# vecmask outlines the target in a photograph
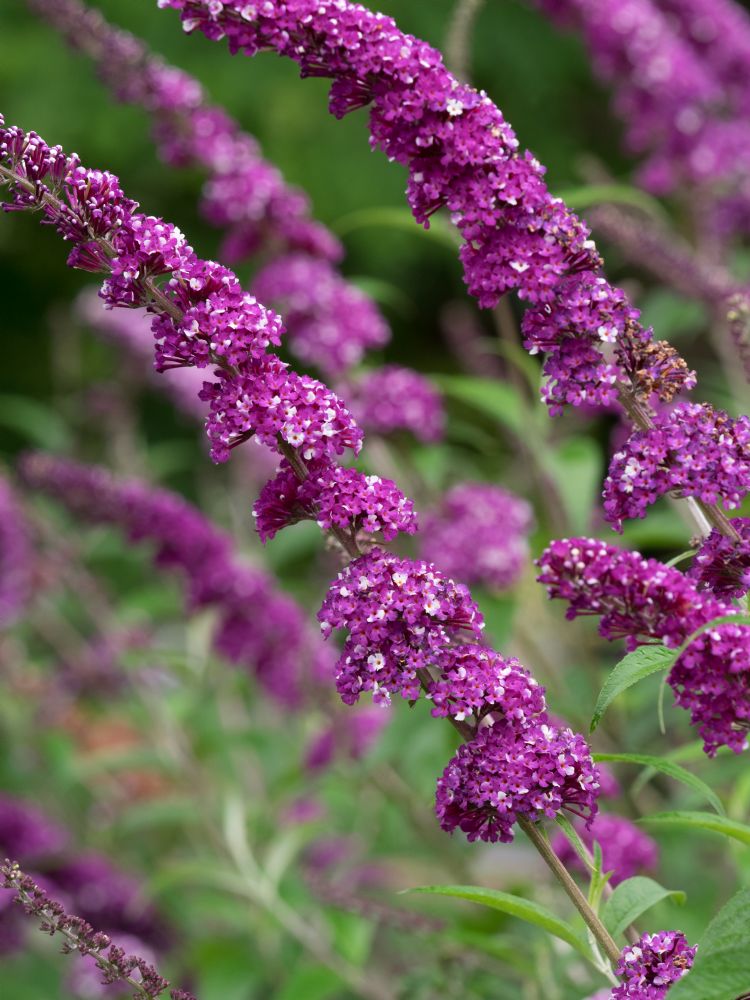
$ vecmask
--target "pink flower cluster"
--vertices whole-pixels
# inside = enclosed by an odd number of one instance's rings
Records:
[[[400,532],[412,534],[417,531],[417,520],[412,501],[405,497],[392,481],[373,475],[366,475],[354,469],[341,467],[326,460],[321,460],[308,465],[308,478],[301,482],[287,462],[283,462],[275,478],[267,483],[253,509],[257,530],[263,542],[272,538],[280,529],[303,519],[313,519],[324,530],[330,530],[335,526],[350,531],[355,542],[360,530],[369,533],[381,532],[386,541],[393,539]]]
[[[620,531],[623,519],[644,517],[648,506],[669,493],[682,497],[694,497],[710,505],[720,502],[727,508],[737,507],[750,489],[750,418],[743,416],[735,419],[705,404],[680,403],[670,410],[658,414],[651,429],[632,433],[623,447],[613,456],[603,492],[605,516]]]
[[[577,296],[579,282],[564,280],[580,274],[584,283],[597,276],[601,261],[583,223],[545,188],[542,165],[529,153],[523,153],[512,130],[490,98],[450,76],[436,50],[400,30],[392,19],[343,0],[270,0],[258,6],[240,0],[159,0],[159,5],[180,10],[185,30],[198,30],[215,40],[226,38],[232,51],[251,55],[268,48],[299,62],[303,75],[332,77],[330,109],[337,116],[370,104],[371,144],[409,169],[408,198],[415,218],[426,225],[435,211],[446,206],[464,238],[461,256],[469,289],[483,307],[493,307],[504,293],[515,289],[520,297],[543,309],[556,331],[546,370],[555,388],[546,393],[554,412],[566,401],[577,405],[610,399],[614,381],[631,387],[631,372],[649,381],[649,359],[626,370],[601,359],[599,328],[611,327],[610,300],[619,298],[602,277],[585,335],[569,335],[570,295]],[[695,381],[680,358],[674,354],[667,398]],[[650,341],[633,314],[630,342]],[[665,380],[663,370],[648,384],[648,394]]]
[[[598,777],[585,740],[570,729],[558,729],[543,720],[518,728],[503,722],[481,728],[471,742],[461,745],[437,784],[436,811],[443,829],[450,833],[459,827],[471,841],[477,840],[510,842],[513,838],[513,826],[520,815],[534,822],[545,816],[553,817],[563,808],[592,818],[597,808]]]
[[[678,931],[664,931],[651,934],[644,934],[636,944],[624,948],[616,973],[625,981],[611,992],[611,1000],[663,1000],[667,995],[671,986],[685,975],[692,967],[697,948],[689,946],[684,934]]]
[[[101,468],[89,467],[49,456],[27,455],[20,468],[25,482],[34,489],[48,493],[80,517],[92,522],[118,525],[133,542],[150,542],[157,567],[179,572],[185,582],[189,609],[215,607],[219,619],[213,641],[216,651],[236,663],[249,666],[269,693],[284,705],[293,707],[299,703],[303,690],[328,670],[327,656],[294,600],[279,592],[268,576],[234,558],[230,539],[197,510],[176,495],[135,480],[119,481]]]
[[[453,577],[499,589],[505,589],[517,582],[529,558],[527,537],[533,521],[531,508],[524,500],[499,487],[482,483],[462,483],[446,491],[438,509],[426,518],[422,531],[422,556]]]
[[[600,633],[607,639],[625,637],[631,650],[643,641],[656,640],[673,649],[681,646],[697,629],[718,618],[738,613],[737,607],[699,589],[693,580],[678,570],[595,539],[579,538],[554,541],[539,558],[539,581],[546,586],[550,597],[568,601],[567,617],[598,615]],[[674,662],[667,679],[674,692],[676,703],[691,712],[691,720],[698,728],[709,756],[724,744],[738,753],[747,748],[750,725],[750,627],[728,623],[708,629],[696,637]]]

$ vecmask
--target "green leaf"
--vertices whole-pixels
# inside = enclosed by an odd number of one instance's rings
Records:
[[[47,451],[66,452],[71,446],[71,437],[59,414],[46,404],[27,397],[7,394],[0,396],[0,425],[17,433],[28,442]]]
[[[684,892],[666,889],[650,878],[639,876],[635,876],[618,884],[602,909],[601,916],[603,922],[613,937],[618,936],[643,913],[664,899],[672,897],[681,904],[685,902],[686,897]]]
[[[643,818],[638,822],[656,825],[682,827],[708,831],[718,833],[750,846],[750,826],[712,813],[689,811],[672,811],[656,814]]]
[[[561,812],[555,818],[555,822],[561,829],[585,866],[587,870],[591,870],[593,866],[593,861],[591,853],[586,847],[567,816]]]
[[[307,1000],[327,1000],[331,997],[340,996],[343,985],[339,976],[326,966],[305,964],[297,967],[283,985],[278,992],[274,994],[274,1000],[299,1000],[303,997]]]
[[[586,957],[590,958],[588,946],[582,937],[564,921],[546,908],[533,901],[497,890],[471,886],[427,886],[404,891],[459,898],[495,909],[535,925],[566,942]]]
[[[602,460],[599,446],[593,439],[581,436],[567,436],[554,451],[543,453],[542,459],[555,481],[574,533],[585,533],[589,525],[593,508],[601,486],[602,474]]]
[[[433,375],[429,377],[450,397],[473,407],[505,426],[516,434],[524,434],[525,416],[525,406],[514,386],[497,380],[468,376]]]
[[[750,889],[742,889],[725,905],[711,922],[701,939],[693,968],[688,975],[671,987],[669,991],[669,1000],[733,1000],[750,989]]]
[[[626,753],[597,753],[593,755],[594,762],[619,762],[632,763],[656,770],[702,794],[719,814],[724,814],[724,809],[720,799],[707,783],[680,765],[668,759],[650,755]]]
[[[626,655],[615,667],[606,680],[599,695],[590,727],[590,733],[595,730],[607,709],[617,696],[627,689],[655,672],[668,669],[674,661],[677,653],[661,645],[645,645]]]

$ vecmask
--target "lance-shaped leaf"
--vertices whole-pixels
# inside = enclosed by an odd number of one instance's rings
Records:
[[[619,935],[642,914],[662,900],[670,897],[682,904],[686,898],[685,893],[678,890],[668,890],[649,877],[635,876],[620,883],[606,902],[601,913],[602,920],[613,937]]]
[[[691,811],[674,811],[655,814],[644,818],[638,822],[655,825],[689,828],[718,833],[738,841],[743,844],[750,845],[750,826],[714,813]]]
[[[448,885],[421,887],[405,891],[457,898],[489,907],[519,918],[542,929],[566,942],[587,958],[591,958],[589,949],[584,939],[570,925],[543,906],[533,901],[497,890],[471,886]]]
[[[591,733],[595,730],[607,709],[617,696],[635,684],[656,672],[669,669],[673,664],[676,654],[674,650],[670,650],[661,645],[645,645],[626,655],[615,667],[609,675],[598,697],[590,728]]]
[[[625,762],[644,766],[660,772],[689,787],[703,795],[719,814],[724,814],[724,809],[720,799],[707,783],[673,761],[652,755],[625,753],[598,753],[593,755],[594,762]]]
[[[750,991],[750,889],[742,889],[725,905],[711,922],[701,939],[693,968],[687,976],[676,983],[669,991],[669,1000],[734,1000]]]

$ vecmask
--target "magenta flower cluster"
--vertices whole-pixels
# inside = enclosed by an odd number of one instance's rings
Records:
[[[119,481],[101,468],[89,467],[49,456],[31,455],[22,462],[22,476],[30,486],[53,496],[77,515],[95,523],[114,524],[126,531],[132,541],[150,543],[157,567],[179,572],[186,586],[188,604],[191,609],[214,607],[219,617],[213,641],[217,652],[252,670],[269,693],[286,706],[298,705],[304,687],[328,671],[328,657],[301,610],[291,598],[281,593],[264,573],[235,559],[230,539],[197,510],[176,495],[135,480]]]
[[[740,609],[697,587],[695,582],[677,569],[595,539],[579,538],[553,541],[539,559],[539,581],[546,586],[550,597],[568,601],[567,617],[598,615],[600,632],[606,639],[626,638],[630,649],[645,641],[656,640],[676,649],[701,627],[721,617],[737,614]],[[750,627],[726,622],[701,632],[676,659],[667,677],[678,705],[688,710],[704,741],[705,751],[711,755],[723,744],[738,752],[747,748],[750,725]]]
[[[480,720],[490,713],[521,729],[546,711],[544,690],[516,658],[504,658],[494,650],[471,643],[447,647],[439,653],[436,660],[439,671],[438,679],[430,683],[427,698],[433,702],[432,714],[436,717],[449,717],[462,722],[471,715]]]
[[[624,981],[611,992],[611,1000],[660,1000],[666,997],[671,986],[685,975],[692,967],[697,948],[689,945],[684,935],[678,931],[662,931],[652,934],[644,934],[637,943],[625,948],[616,972]]]
[[[585,740],[570,729],[559,729],[542,720],[519,728],[502,722],[481,728],[471,742],[461,745],[437,784],[436,811],[442,828],[448,832],[460,828],[471,841],[477,840],[510,842],[513,838],[513,827],[520,814],[534,822],[544,816],[553,817],[564,808],[589,818],[595,814],[598,789],[598,776]]]
[[[623,447],[613,456],[603,492],[605,516],[620,531],[623,519],[644,517],[648,506],[669,493],[682,497],[693,497],[710,506],[721,501],[726,508],[736,508],[750,489],[750,418],[744,416],[734,419],[708,405],[681,403],[670,410],[657,414],[652,429],[633,432]]]
[[[423,526],[421,553],[426,560],[433,562],[443,571],[470,584],[482,584],[497,589],[506,589],[518,581],[529,558],[527,537],[532,527],[533,520],[531,508],[524,500],[499,487],[482,483],[460,483],[445,493],[437,510],[428,515]]]
[[[304,519],[315,520],[323,530],[330,531],[334,526],[350,531],[355,543],[359,532],[381,533],[387,542],[401,532],[412,534],[417,531],[417,518],[412,501],[405,497],[393,482],[375,475],[367,475],[351,468],[344,468],[324,459],[308,464],[308,476],[302,483],[285,459],[275,478],[266,484],[253,508],[258,533],[265,543],[284,527]]]
[[[197,165],[208,172],[202,203],[203,215],[214,225],[227,231],[220,255],[232,264],[261,251],[272,259],[254,279],[253,289],[263,301],[284,306],[290,347],[298,357],[333,375],[359,362],[366,350],[386,344],[391,331],[372,300],[341,276],[336,266],[343,253],[339,241],[328,229],[310,217],[310,202],[301,190],[288,186],[278,169],[263,158],[256,141],[220,108],[209,104],[199,82],[150,53],[141,41],[107,23],[102,16],[76,0],[31,0],[38,12],[57,27],[77,50],[82,49],[94,59],[101,78],[119,100],[144,107],[153,122],[153,135],[161,158],[172,166]]]
[[[696,580],[699,586],[712,592],[718,597],[727,599],[743,597],[750,589],[750,518],[732,518],[730,524],[739,537],[733,538],[720,533],[717,529],[713,529],[708,537],[703,540],[695,555],[687,575]]]
[[[484,308],[493,306],[510,289],[543,311],[556,333],[547,332],[547,341],[555,344],[544,367],[551,382],[546,395],[554,412],[566,401],[576,405],[612,401],[615,382],[638,391],[633,376],[669,400],[680,387],[691,387],[695,379],[673,351],[665,372],[662,356],[653,361],[643,349],[652,339],[635,318],[620,351],[626,364],[614,366],[600,354],[600,330],[611,327],[612,305],[622,298],[598,273],[601,261],[583,223],[545,188],[542,165],[530,154],[522,152],[512,130],[490,98],[450,76],[436,50],[400,30],[392,19],[340,0],[270,0],[259,7],[240,0],[159,0],[160,6],[179,9],[186,31],[199,30],[212,39],[227,38],[231,50],[250,55],[268,48],[299,62],[303,75],[332,77],[330,109],[337,116],[370,104],[371,144],[409,169],[408,199],[416,220],[425,224],[438,208],[447,207],[464,240],[461,257],[469,290]],[[584,334],[570,335],[570,313],[580,288],[596,281],[597,288]],[[536,323],[531,319],[523,324],[532,340]]]
[[[428,379],[416,372],[398,365],[388,364],[368,372],[361,376],[348,387],[348,395],[352,411],[363,428],[368,432],[385,435],[405,430],[422,442],[431,443],[441,440],[444,434],[445,416],[441,394]]]
[[[461,630],[479,637],[484,624],[477,607],[465,587],[444,576],[428,563],[402,559],[378,547],[351,562],[331,585],[318,615],[324,636],[344,627],[349,634],[336,667],[337,688],[345,704],[354,704],[364,691],[372,691],[376,702],[388,703],[394,693],[411,700],[419,697],[421,686],[418,672],[427,668],[437,653]]]

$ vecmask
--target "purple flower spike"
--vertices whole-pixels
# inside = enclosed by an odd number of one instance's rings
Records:
[[[440,671],[439,677],[431,686],[427,696],[433,703],[432,715],[438,717],[450,717],[462,722],[469,714],[480,720],[488,713],[501,718],[509,725],[523,727],[536,717],[544,715],[546,708],[544,690],[516,658],[505,659],[493,650],[472,643],[447,648],[438,655],[437,664]]]
[[[257,274],[252,284],[254,293],[262,300],[279,308],[287,323],[291,348],[299,358],[314,365],[330,376],[338,375],[360,362],[367,351],[385,346],[390,336],[390,331],[371,300],[354,286],[346,282],[326,261],[297,254],[277,258]]]
[[[455,635],[463,631],[479,636],[484,623],[466,588],[441,575],[432,564],[400,558],[375,547],[371,552],[351,562],[330,587],[318,616],[325,637],[338,628],[347,628],[349,634],[337,666],[337,688],[345,704],[354,704],[363,691],[372,691],[376,703],[388,703],[393,693],[412,700],[420,696],[420,684],[417,671],[428,666]]]
[[[702,626],[718,618],[740,613],[735,605],[719,600],[677,569],[591,538],[555,540],[539,558],[540,582],[547,586],[549,596],[569,601],[568,619],[587,614],[600,616],[599,632],[607,639],[626,638],[631,650],[650,638],[675,649]],[[667,678],[678,705],[688,710],[704,741],[704,750],[712,757],[721,744],[739,753],[747,748],[750,725],[750,627],[729,623],[706,630],[693,640],[675,662]]]
[[[656,417],[653,429],[633,432],[624,447],[613,456],[603,493],[605,515],[617,530],[621,530],[623,519],[643,518],[649,505],[668,493],[683,497],[694,497],[711,506],[721,501],[726,508],[736,508],[750,489],[750,418],[744,416],[734,419],[708,405],[683,403]]]
[[[368,105],[371,145],[409,170],[407,197],[415,220],[427,227],[434,212],[446,207],[463,240],[460,256],[469,290],[483,308],[493,308],[504,294],[513,290],[535,310],[525,329],[531,343],[539,333],[551,346],[545,369],[549,379],[544,395],[553,413],[566,404],[612,403],[621,387],[647,398],[655,390],[662,399],[671,399],[679,389],[694,385],[694,376],[671,348],[652,344],[650,331],[638,325],[637,314],[599,272],[602,262],[586,227],[544,184],[544,168],[530,152],[521,150],[512,128],[486,94],[463,84],[447,71],[437,50],[400,30],[392,19],[345,0],[267,0],[262,5],[236,0],[158,0],[160,6],[179,10],[186,31],[200,31],[213,40],[227,39],[230,50],[250,56],[269,49],[298,62],[303,75],[331,78],[329,108],[336,118]],[[649,88],[658,84],[665,101],[684,80],[683,62],[667,65],[667,80],[656,77],[662,52],[649,50]],[[584,300],[586,314],[579,330],[574,327],[574,316]],[[601,346],[619,339],[611,361]],[[639,113],[634,118],[649,131],[655,123]],[[698,98],[714,96],[710,85]],[[647,23],[642,41],[650,43]],[[602,25],[617,37],[618,28]]]
[[[558,729],[543,722],[535,722],[519,729],[500,723],[480,729],[473,741],[461,745],[437,784],[436,812],[442,828],[451,834],[458,827],[471,840],[512,842],[514,834],[513,827],[519,815],[535,822],[545,816],[552,818],[564,808],[591,819],[596,813],[598,788],[596,769],[585,740],[570,729]]]
[[[330,531],[334,526],[349,531],[355,539],[360,531],[371,533],[381,532],[386,541],[392,540],[399,532],[416,533],[417,519],[412,502],[404,496],[392,481],[320,460],[308,466],[309,477],[301,483],[285,461],[276,477],[266,484],[253,510],[259,535],[264,542],[273,537],[280,529],[301,519],[313,519],[323,530]]]
[[[692,967],[697,947],[690,947],[683,933],[677,931],[664,931],[651,934],[644,934],[636,944],[627,946],[623,951],[616,973],[625,981],[611,992],[611,1000],[660,1000],[667,996],[671,985],[683,977]]]

